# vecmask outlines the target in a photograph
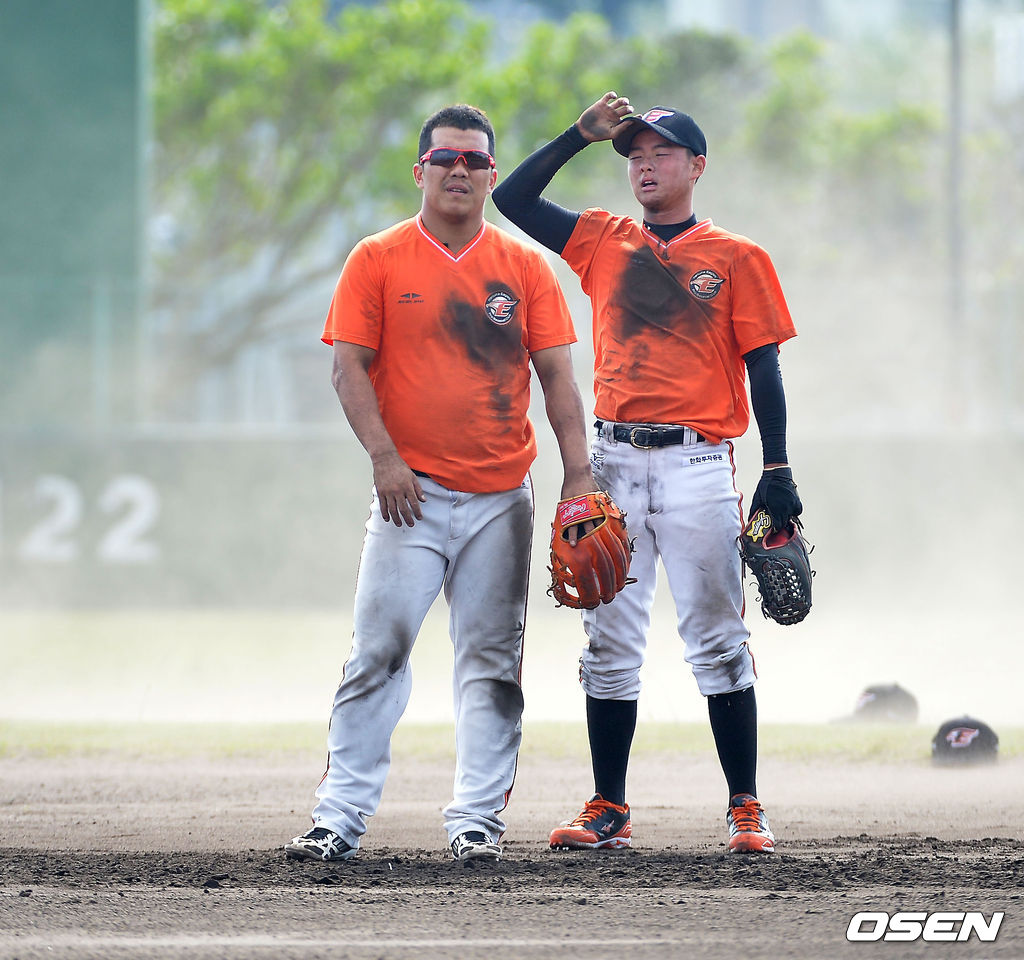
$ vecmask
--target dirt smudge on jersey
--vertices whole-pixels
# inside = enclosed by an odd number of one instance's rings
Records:
[[[618,289],[613,299],[620,337],[623,341],[657,331],[686,339],[696,339],[702,336],[708,322],[708,317],[702,305],[691,296],[687,289],[685,277],[691,272],[684,266],[663,263],[650,247],[644,246],[634,252],[620,279]]]
[[[512,410],[513,406],[513,397],[507,392],[496,386],[491,392],[490,396],[492,412],[496,421],[503,424],[507,424],[514,419]]]
[[[529,362],[528,352],[523,344],[522,321],[518,309],[506,324],[492,322],[482,304],[473,304],[453,298],[446,305],[445,312],[446,322],[455,342],[461,346],[466,357],[472,365],[482,371],[485,377],[493,379],[494,385],[490,395],[492,411],[497,424],[506,429],[513,419],[512,414],[515,398],[511,392],[516,381],[513,371],[520,365],[526,366]],[[517,300],[516,295],[505,284],[489,283],[487,289],[489,293],[505,292]]]
[[[482,304],[473,304],[452,298],[445,307],[446,321],[456,341],[463,347],[466,357],[475,365],[489,371],[504,366],[510,366],[526,359],[526,350],[522,342],[522,324],[518,309],[507,323],[501,324],[490,321]],[[489,284],[487,289],[491,292],[509,292],[506,286]]]

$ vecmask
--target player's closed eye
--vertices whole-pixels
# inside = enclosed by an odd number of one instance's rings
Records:
[[[447,168],[453,168],[461,158],[469,170],[485,170],[495,167],[495,160],[490,154],[480,150],[462,150],[450,148],[433,148],[418,159],[420,164],[428,163]]]

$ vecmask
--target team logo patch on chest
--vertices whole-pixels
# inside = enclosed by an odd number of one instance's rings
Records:
[[[504,325],[512,320],[517,306],[520,301],[504,291],[499,291],[489,295],[485,302],[485,310],[489,319],[495,324]]]
[[[720,291],[725,279],[712,270],[704,269],[693,274],[688,283],[688,287],[693,296],[703,300],[710,300],[717,296]]]

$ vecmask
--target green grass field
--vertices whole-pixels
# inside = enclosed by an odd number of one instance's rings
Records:
[[[0,758],[106,755],[175,757],[179,756],[252,757],[323,750],[326,725],[309,723],[277,724],[235,724],[205,723],[171,724],[139,723],[68,724],[31,721],[0,721]],[[766,725],[760,728],[761,757],[794,760],[833,760],[839,762],[917,763],[927,759],[932,729],[917,725],[862,724]],[[704,754],[715,749],[707,724],[640,723],[635,739],[634,754]],[[542,723],[525,725],[522,751],[524,755],[581,756],[588,750],[584,724]],[[399,724],[393,743],[395,754],[442,757],[453,756],[453,736],[450,724]],[[1000,758],[1015,758],[1024,754],[1024,727],[1000,730]]]
[[[346,612],[222,611],[95,611],[0,613],[0,757],[117,754],[123,756],[257,756],[305,751],[322,755],[330,706],[351,637],[351,621]],[[1024,755],[1024,727],[1019,726],[1015,674],[990,668],[964,675],[921,655],[915,637],[879,637],[874,655],[856,628],[822,616],[804,633],[763,633],[759,641],[764,677],[758,688],[761,757],[797,760],[816,758],[854,762],[927,763],[931,738],[941,720],[969,713],[991,723],[999,734],[1002,759]],[[577,664],[582,632],[572,612],[542,610],[530,620],[524,663],[524,755],[579,757],[588,753]],[[680,654],[673,626],[657,621],[649,647],[635,753],[714,754],[705,705]],[[415,688],[394,740],[395,754],[451,757],[451,649],[443,604],[429,614],[412,655]],[[922,701],[917,725],[874,725],[829,722],[850,713],[859,692],[869,682],[903,680]],[[849,650],[860,644],[841,680],[823,686],[802,680],[822,649]],[[936,671],[931,678],[920,673],[919,662]]]

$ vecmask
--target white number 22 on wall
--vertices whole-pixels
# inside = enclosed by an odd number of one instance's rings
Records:
[[[96,557],[104,562],[115,564],[148,564],[160,559],[160,546],[149,538],[160,513],[160,496],[154,485],[144,477],[132,473],[115,476],[104,488],[98,498],[98,507],[104,514],[115,515],[115,520],[96,545]],[[34,488],[35,501],[48,506],[47,512],[22,540],[18,552],[21,559],[38,562],[65,563],[73,561],[81,554],[76,534],[84,516],[84,499],[78,485],[67,477],[51,474],[39,477]]]

